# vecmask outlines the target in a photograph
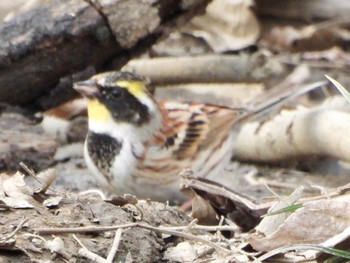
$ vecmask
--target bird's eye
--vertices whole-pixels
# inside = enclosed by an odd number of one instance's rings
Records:
[[[110,96],[114,99],[120,99],[122,96],[122,90],[120,89],[113,89],[110,94],[112,95]]]
[[[102,96],[106,96],[107,94],[107,92],[106,91],[102,89],[100,93]]]

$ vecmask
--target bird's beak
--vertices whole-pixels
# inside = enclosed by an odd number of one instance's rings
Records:
[[[84,96],[89,97],[93,97],[97,95],[99,91],[96,81],[92,80],[87,80],[85,81],[74,83],[73,88],[77,91]]]

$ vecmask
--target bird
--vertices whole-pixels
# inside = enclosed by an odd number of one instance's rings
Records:
[[[88,168],[102,189],[109,194],[131,194],[143,199],[149,199],[162,202],[168,201],[177,202],[185,201],[187,197],[179,190],[180,182],[179,173],[187,168],[191,168],[196,176],[212,179],[219,175],[231,158],[234,145],[232,128],[237,121],[245,112],[243,108],[232,108],[219,105],[196,102],[184,102],[168,100],[156,100],[150,92],[152,85],[148,79],[133,73],[125,71],[113,71],[98,74],[87,80],[75,83],[72,87],[87,99],[88,130],[84,146],[84,157]]]

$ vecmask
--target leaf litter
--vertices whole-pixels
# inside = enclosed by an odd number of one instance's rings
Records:
[[[20,252],[19,262],[33,261],[38,262],[70,262],[81,261],[83,257],[98,262],[148,262],[158,261],[197,262],[233,262],[264,261],[279,254],[280,258],[295,261],[321,259],[327,254],[348,258],[348,254],[333,248],[344,248],[344,243],[349,240],[349,185],[341,187],[330,193],[324,193],[312,198],[305,198],[303,188],[298,188],[288,197],[273,195],[275,201],[263,203],[250,199],[238,192],[209,181],[189,177],[184,179],[183,187],[195,192],[197,200],[193,204],[193,216],[197,216],[201,219],[208,217],[218,224],[213,226],[202,226],[182,212],[165,204],[141,200],[131,196],[114,197],[107,200],[102,196],[91,193],[81,194],[53,191],[51,184],[56,180],[53,171],[44,171],[45,179],[41,179],[38,173],[39,183],[36,187],[27,185],[21,173],[0,175],[0,237],[0,252],[2,256],[9,252]],[[336,67],[335,62],[348,65],[348,58],[345,53],[334,52],[332,39],[341,35],[341,29],[333,30],[335,23],[303,27],[300,31],[290,27],[280,27],[263,36],[262,40],[271,45],[288,50],[313,50],[320,47],[321,34],[325,46],[331,48],[327,51],[300,54],[304,59],[325,58],[334,63],[326,66]],[[36,153],[44,153],[32,159],[43,162],[42,166],[47,166],[57,146],[54,142],[49,140],[46,144],[38,144],[31,133],[26,136],[21,134],[23,149],[36,149]],[[245,33],[243,43],[254,44],[259,31],[257,23],[246,23],[254,27],[251,35]],[[5,159],[17,164],[17,149],[9,151],[6,147],[2,147]],[[229,38],[224,47],[212,46],[214,50],[232,50],[237,42]],[[13,134],[7,133],[2,142],[2,146],[7,146],[7,136],[13,140]],[[67,158],[67,152],[72,153],[70,149],[57,158],[63,160]],[[218,18],[229,21],[220,11]],[[5,122],[5,127],[15,127]],[[23,122],[16,120],[16,125]],[[218,37],[214,34],[212,41]],[[295,208],[296,203],[301,205]]]
[[[25,169],[27,173],[38,181],[34,186],[28,185],[23,174],[18,172],[13,175],[4,174],[0,175],[0,195],[2,212],[7,214],[1,218],[1,235],[5,237],[1,240],[2,252],[17,251],[27,260],[36,261],[52,259],[58,262],[69,260],[74,262],[84,258],[103,260],[111,259],[111,255],[118,261],[146,262],[144,259],[185,262],[189,258],[197,262],[206,261],[213,262],[266,260],[271,255],[281,254],[287,258],[300,259],[322,257],[326,253],[330,254],[338,253],[333,248],[348,238],[346,230],[348,226],[348,187],[344,186],[331,193],[325,193],[311,199],[305,199],[302,190],[298,188],[290,197],[274,196],[277,201],[264,203],[256,201],[217,183],[189,176],[183,178],[183,186],[196,194],[197,200],[192,204],[193,210],[192,216],[215,219],[216,225],[204,227],[193,222],[187,214],[167,205],[138,199],[133,196],[114,197],[107,199],[103,196],[92,193],[71,193],[63,191],[59,192],[52,188],[55,178],[55,170],[47,170],[36,175],[29,169]],[[278,212],[285,208],[298,202],[303,206],[291,212]],[[188,258],[176,257],[181,250]],[[115,233],[118,229],[122,229],[120,235]],[[115,247],[118,243],[117,253],[114,255]],[[333,240],[339,236],[343,237],[337,241]]]
[[[210,226],[203,226],[199,225],[183,212],[166,204],[140,200],[127,196],[123,198],[113,200],[124,200],[116,205],[109,199],[105,200],[94,193],[79,194],[55,191],[48,182],[53,180],[43,180],[37,184],[44,182],[46,191],[35,191],[38,187],[28,185],[24,179],[24,174],[18,172],[13,175],[2,174],[0,187],[2,194],[1,201],[11,198],[19,203],[8,203],[8,208],[2,212],[0,233],[2,237],[0,241],[1,255],[5,257],[10,251],[17,251],[21,257],[18,262],[39,262],[49,259],[58,262],[75,262],[82,258],[89,259],[96,262],[128,261],[131,257],[133,262],[150,262],[164,260],[176,259],[175,254],[181,250],[185,250],[188,256],[199,260],[214,259],[218,262],[224,262],[228,258],[248,258],[245,252],[237,253],[236,243],[223,236],[221,231],[238,230],[235,226],[231,227],[226,225]],[[48,170],[41,173],[52,179],[52,171]],[[219,231],[215,234],[210,234],[214,231]]]
[[[256,258],[256,262],[267,259],[272,256],[281,255],[280,260],[283,260],[283,253],[288,258],[297,261],[311,260],[328,254],[348,258],[350,255],[338,249],[334,249],[345,240],[349,240],[350,210],[350,201],[349,188],[347,185],[339,188],[330,193],[326,193],[321,195],[310,198],[305,198],[303,192],[303,187],[296,188],[289,197],[276,196],[277,201],[270,203],[266,203],[265,210],[260,210],[265,207],[257,204],[252,205],[251,201],[243,198],[237,198],[237,193],[217,184],[212,183],[199,178],[192,177],[187,175],[183,179],[183,188],[191,189],[208,201],[213,207],[219,215],[224,216],[228,223],[231,219],[236,223],[240,224],[236,217],[229,216],[236,210],[237,213],[250,210],[252,215],[257,212],[261,214],[260,221],[256,226],[250,225],[250,232],[239,234],[239,230],[235,233],[235,237],[240,237],[250,245],[256,252],[268,252],[267,254]],[[287,213],[288,207],[292,208]],[[297,251],[291,254],[290,251]],[[265,215],[261,212],[264,211]]]

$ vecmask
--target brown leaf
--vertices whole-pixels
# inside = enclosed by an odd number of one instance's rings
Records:
[[[256,226],[261,220],[261,216],[267,212],[267,210],[272,204],[267,204],[259,205],[254,202],[244,195],[215,182],[203,178],[199,178],[189,175],[187,170],[180,175],[182,176],[181,185],[182,190],[192,190],[199,196],[208,201],[220,217],[222,215],[227,217],[245,230],[249,230]]]
[[[319,244],[337,235],[346,229],[350,224],[350,195],[344,195],[335,198],[312,201],[304,203],[304,206],[293,213],[278,227],[276,231],[262,238],[258,236],[258,234],[251,236],[250,243],[256,251],[267,251],[287,245],[296,244],[304,244],[306,243]]]
[[[45,193],[47,190],[49,188],[56,178],[56,173],[55,169],[51,168],[37,174],[37,178],[40,180],[41,184],[41,185],[37,190],[36,188],[35,193]]]
[[[105,201],[114,205],[119,206],[123,206],[127,204],[130,204],[135,205],[138,203],[138,199],[134,195],[128,194],[124,194],[123,196],[119,196],[113,195],[109,197],[110,198],[105,200]]]
[[[209,201],[205,199],[198,195],[195,195],[192,202],[192,211],[191,216],[194,218],[198,219],[198,223],[204,225],[216,225],[218,222],[217,214],[213,207],[211,205]]]

